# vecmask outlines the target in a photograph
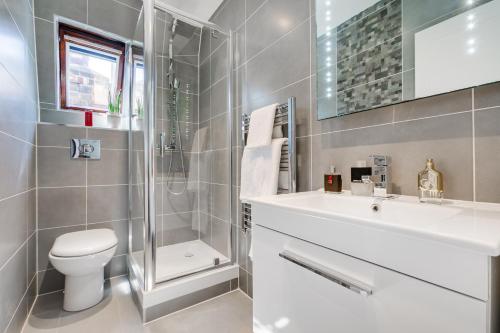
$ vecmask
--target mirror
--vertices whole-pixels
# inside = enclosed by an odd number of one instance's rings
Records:
[[[500,44],[498,40],[500,33],[500,0],[316,0],[316,63],[317,115],[319,120],[348,114],[488,83],[500,81]]]

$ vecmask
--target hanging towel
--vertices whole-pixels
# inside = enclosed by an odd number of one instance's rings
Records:
[[[278,185],[280,162],[282,145],[287,142],[287,138],[272,139],[271,145],[251,148],[247,146],[244,148],[241,165],[241,177],[240,200],[245,201],[247,198],[277,194]]]
[[[278,104],[272,104],[265,107],[253,111],[251,115],[247,139],[246,147],[252,147],[267,146],[271,144],[275,114]]]

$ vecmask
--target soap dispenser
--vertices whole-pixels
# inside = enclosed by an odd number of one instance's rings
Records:
[[[440,204],[442,203],[444,193],[443,186],[443,177],[442,173],[436,170],[433,159],[427,159],[426,165],[425,169],[418,174],[418,190],[419,198],[420,202]]]
[[[324,177],[324,186],[325,192],[341,193],[342,191],[342,181],[341,174],[337,173],[335,169],[335,166],[331,165],[329,173],[325,174]]]

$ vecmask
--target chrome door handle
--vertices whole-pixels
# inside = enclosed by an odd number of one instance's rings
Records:
[[[373,294],[372,287],[362,282],[336,271],[321,264],[299,255],[286,250],[278,254],[280,257],[304,268],[333,282],[341,286],[359,294],[363,296],[368,296]]]

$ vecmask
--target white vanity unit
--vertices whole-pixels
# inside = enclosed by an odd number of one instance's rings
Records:
[[[253,228],[254,333],[274,332],[295,333],[481,333],[500,332],[500,313],[498,303],[500,299],[500,262],[497,258],[500,254],[500,205],[465,202],[446,202],[441,206],[418,203],[417,197],[402,197],[380,201],[366,197],[308,192],[251,199]]]

